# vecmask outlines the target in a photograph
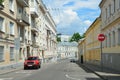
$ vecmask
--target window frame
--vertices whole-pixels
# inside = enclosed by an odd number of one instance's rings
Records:
[[[5,32],[5,19],[3,17],[0,17],[0,21],[2,21],[2,22],[0,22],[1,25],[0,25],[0,31]],[[3,20],[3,21],[2,21]]]
[[[0,51],[1,49],[1,47],[3,48],[3,52],[1,51],[0,52],[0,62],[3,61],[4,61],[4,50],[4,46],[1,46],[0,47]],[[2,53],[2,54],[1,55],[1,53]]]
[[[16,48],[12,47],[10,47],[10,60],[14,60],[14,49]],[[11,52],[11,48],[13,49]]]
[[[15,35],[14,24],[15,23],[11,22],[9,23],[10,33],[11,35]],[[12,26],[11,27],[11,25],[12,25]]]

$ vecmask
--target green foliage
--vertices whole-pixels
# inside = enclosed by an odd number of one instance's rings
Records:
[[[0,4],[2,4],[4,1],[5,0],[0,0]]]
[[[84,34],[82,37],[78,32],[76,33],[74,33],[70,40],[70,42],[76,41],[77,43],[80,39],[84,38]]]
[[[61,42],[61,38],[57,36],[57,42]]]

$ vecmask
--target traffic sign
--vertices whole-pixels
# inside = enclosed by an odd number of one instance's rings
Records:
[[[103,41],[105,40],[105,35],[103,34],[99,34],[98,36],[98,40],[102,42]]]

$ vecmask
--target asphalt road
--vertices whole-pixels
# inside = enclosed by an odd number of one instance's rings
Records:
[[[62,60],[64,61],[60,61],[56,63],[46,64],[41,67],[41,69],[37,69],[21,70],[17,71],[2,75],[0,75],[0,80],[103,80],[101,79],[96,75],[83,67],[78,65],[75,63],[71,63],[67,60]]]

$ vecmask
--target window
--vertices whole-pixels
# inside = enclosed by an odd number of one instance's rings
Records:
[[[0,46],[0,61],[3,61],[4,59],[4,46]]]
[[[118,45],[120,45],[120,29],[118,29]]]
[[[119,9],[120,7],[120,0],[119,1]]]
[[[0,17],[0,31],[6,32],[5,31],[4,20],[4,18]]]
[[[20,48],[19,57],[19,59],[22,59],[22,48]]]
[[[111,3],[109,6],[109,16],[111,16]]]
[[[113,31],[113,33],[112,31],[113,36],[112,40],[113,38],[112,42],[113,40],[112,44],[114,47],[116,42],[115,38],[116,40],[115,35],[115,31]]]
[[[10,22],[10,34],[14,35],[14,23]]]
[[[114,13],[116,8],[116,4],[115,0],[113,0],[113,4],[114,8],[113,7],[113,11]]]
[[[106,9],[106,21],[107,19],[107,7]]]
[[[14,7],[13,0],[9,0],[9,9],[12,11],[14,11]]]
[[[14,60],[14,47],[10,47],[10,60]]]
[[[108,44],[110,48],[111,46],[111,34],[109,32],[109,44]]]

